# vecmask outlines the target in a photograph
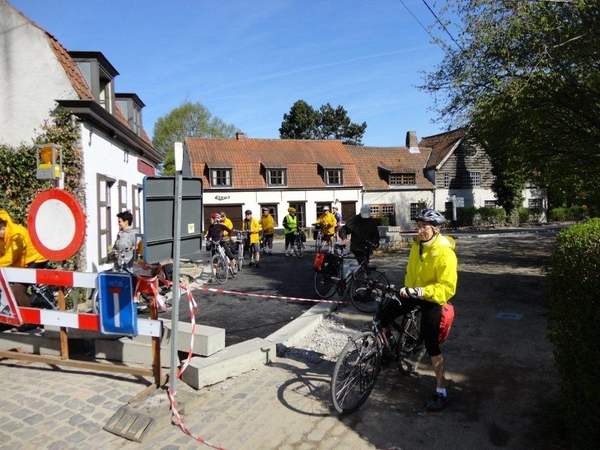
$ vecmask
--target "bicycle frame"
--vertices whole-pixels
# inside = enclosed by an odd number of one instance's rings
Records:
[[[354,412],[362,406],[369,396],[375,384],[382,366],[395,361],[399,370],[404,374],[409,375],[416,369],[425,351],[420,342],[419,333],[419,314],[421,309],[417,306],[404,316],[401,323],[394,321],[390,322],[391,327],[399,333],[397,337],[392,334],[389,340],[381,325],[381,317],[383,309],[390,301],[401,301],[393,287],[386,287],[384,300],[378,307],[373,317],[370,329],[349,338],[348,342],[340,353],[334,368],[331,383],[331,399],[336,410],[341,414]],[[410,356],[415,356],[415,362],[410,360]]]

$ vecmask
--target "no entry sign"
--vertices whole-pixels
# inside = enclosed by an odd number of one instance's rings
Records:
[[[56,261],[66,260],[76,254],[83,243],[85,236],[85,216],[80,205],[75,197],[62,189],[54,188],[42,192],[35,197],[30,208],[28,220],[28,228],[32,242],[40,254],[49,259]]]

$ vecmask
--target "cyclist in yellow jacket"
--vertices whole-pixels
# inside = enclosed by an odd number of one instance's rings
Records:
[[[296,214],[297,210],[293,207],[288,207],[288,215],[284,217],[282,224],[284,228],[285,243],[284,252],[285,256],[293,256],[293,245],[295,237],[298,227],[298,220]]]
[[[251,260],[249,264],[250,267],[254,266],[259,269],[260,252],[259,243],[259,234],[262,228],[257,220],[252,217],[252,210],[245,210],[245,218],[242,223],[242,230],[248,231],[249,237],[249,244],[250,242],[249,251],[251,256]]]
[[[409,311],[418,304],[421,308],[421,338],[430,357],[436,378],[436,391],[433,398],[425,405],[429,411],[439,411],[446,405],[448,398],[445,386],[444,361],[438,340],[442,307],[456,294],[457,280],[457,260],[454,249],[455,245],[454,239],[440,234],[440,227],[445,221],[444,216],[434,209],[424,209],[416,216],[418,236],[414,239],[409,255],[404,286],[399,292],[401,304],[391,301],[383,310],[382,324],[385,330],[391,320]]]
[[[335,240],[335,236],[337,221],[334,215],[330,211],[329,205],[323,208],[323,214],[318,217],[315,224],[321,224],[322,228],[321,230],[324,237],[327,241],[329,246],[329,253],[333,253],[334,246]]]
[[[0,267],[31,268],[47,268],[48,260],[37,251],[32,242],[29,233],[26,228],[13,222],[8,212],[4,210],[0,210]],[[25,292],[26,286],[19,283],[15,283],[11,286],[19,306],[31,306],[29,298]]]
[[[263,235],[265,242],[266,251],[271,255],[273,254],[273,249],[274,225],[274,219],[271,214],[268,207],[262,207],[262,215],[259,222],[262,228]]]

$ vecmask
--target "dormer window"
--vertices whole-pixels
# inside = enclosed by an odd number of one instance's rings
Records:
[[[142,109],[145,105],[136,94],[131,94],[119,93],[114,95],[117,102],[129,124],[130,129],[139,136],[141,136],[142,126]]]
[[[282,168],[267,168],[266,170],[267,186],[274,186],[279,187],[287,185],[287,173],[286,169]]]
[[[232,176],[231,178],[232,168],[215,168],[210,170],[211,176],[210,178],[211,182],[211,187],[216,188],[223,188],[232,186]]]
[[[331,185],[342,185],[343,180],[342,177],[342,169],[336,168],[332,168],[330,169],[325,169],[325,181],[326,185],[330,186]]]
[[[395,186],[416,185],[416,178],[414,173],[389,173],[389,180],[388,184],[391,186]]]
[[[104,56],[101,52],[71,51],[69,54],[77,64],[94,96],[94,99],[105,109],[112,114],[114,114],[115,93],[114,84],[114,79],[119,73]]]

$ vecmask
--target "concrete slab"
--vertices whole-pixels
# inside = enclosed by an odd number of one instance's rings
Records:
[[[261,365],[268,364],[276,360],[276,347],[274,342],[259,338],[255,338],[244,342],[227,347],[219,352],[210,357],[195,357],[191,359],[190,363],[181,376],[181,380],[196,389],[223,381],[228,378],[247,372]]]
[[[11,330],[0,333],[0,350],[10,350],[18,348],[21,352],[26,353],[43,355],[48,356],[61,356],[60,343],[59,339],[48,338],[44,329],[38,328],[22,332],[18,332]]]
[[[115,340],[98,339],[94,341],[95,347],[95,358],[128,363],[134,363],[144,365],[151,366],[153,361],[151,344],[138,342],[133,339],[126,337]],[[171,355],[169,346],[161,345],[160,353],[161,363],[161,367],[170,368],[170,359]]]

